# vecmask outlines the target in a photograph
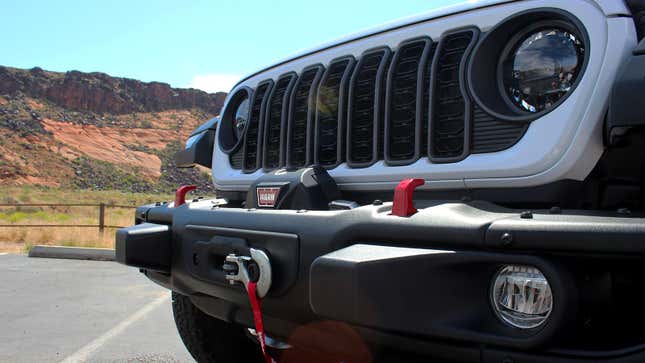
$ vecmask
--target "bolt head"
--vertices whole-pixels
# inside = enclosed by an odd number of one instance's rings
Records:
[[[512,244],[513,240],[513,236],[509,233],[505,233],[500,237],[501,241],[504,246],[508,246],[508,245]]]

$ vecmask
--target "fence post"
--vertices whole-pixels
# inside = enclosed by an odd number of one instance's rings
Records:
[[[104,233],[105,223],[105,203],[100,203],[99,206],[99,232],[102,237]]]

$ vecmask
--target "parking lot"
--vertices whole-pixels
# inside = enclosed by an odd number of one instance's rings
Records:
[[[86,261],[29,258],[24,255],[0,254],[0,344],[0,362],[189,362],[193,361],[181,342],[173,322],[169,292],[151,282],[135,270],[112,262]]]

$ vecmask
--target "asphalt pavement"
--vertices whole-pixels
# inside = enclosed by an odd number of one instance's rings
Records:
[[[23,255],[0,254],[0,362],[195,362],[182,344],[173,322],[169,292],[146,278],[135,269],[125,267],[114,262],[32,258]]]

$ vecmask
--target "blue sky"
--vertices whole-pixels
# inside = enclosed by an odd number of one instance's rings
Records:
[[[149,81],[167,82],[176,87],[193,87],[211,91],[226,91],[242,76],[298,51],[388,21],[420,13],[430,9],[462,2],[458,0],[397,0],[393,1],[371,0],[330,0],[311,2],[293,0],[279,1],[228,1],[106,0],[67,1],[4,0],[0,14],[0,33],[4,34],[0,53],[0,65],[24,68],[38,67],[56,71],[78,70],[85,71],[100,71],[113,75]]]

